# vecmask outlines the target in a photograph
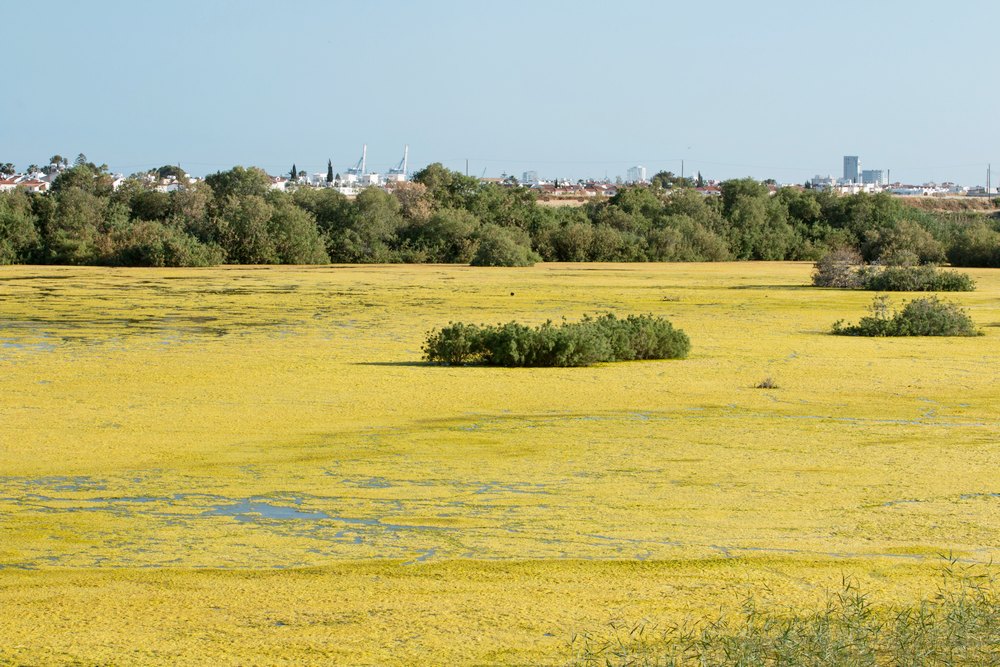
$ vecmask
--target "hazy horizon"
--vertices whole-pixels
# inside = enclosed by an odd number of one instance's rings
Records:
[[[243,163],[280,175],[292,167],[323,173],[329,158],[340,172],[356,163],[367,143],[369,169],[383,172],[398,163],[408,143],[411,170],[435,161],[479,177],[535,171],[543,178],[623,177],[630,166],[670,171],[721,179],[746,176],[798,183],[814,175],[841,175],[843,155],[860,155],[863,169],[890,169],[893,180],[916,183],[952,180],[968,185],[985,184],[986,165],[1000,155],[994,117],[1000,95],[992,85],[991,40],[1000,5],[974,0],[944,12],[938,2],[868,3],[852,0],[822,7],[783,1],[756,8],[725,0],[705,8],[639,1],[612,7],[599,2],[547,3],[529,10],[488,8],[457,2],[298,6],[220,0],[204,5],[184,0],[168,5],[138,5],[120,0],[81,4],[62,2],[5,7],[0,37],[12,55],[6,75],[9,96],[1,125],[0,160],[22,169],[58,153],[72,159],[79,153],[125,174],[174,163],[199,176]]]

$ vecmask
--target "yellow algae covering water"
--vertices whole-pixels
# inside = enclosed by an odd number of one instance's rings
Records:
[[[408,266],[175,269],[0,267],[0,664],[314,664],[565,664],[574,631],[593,630],[615,616],[659,618],[713,612],[751,591],[808,610],[846,575],[858,576],[878,599],[905,601],[932,594],[943,554],[983,564],[1000,558],[1000,271],[977,270],[978,291],[949,297],[965,306],[986,335],[967,339],[857,339],[827,335],[832,321],[861,317],[873,294],[810,288],[808,263],[541,265],[526,269]],[[425,332],[453,321],[538,323],[605,311],[662,315],[687,332],[694,346],[687,360],[626,363],[574,369],[448,368],[420,363]],[[767,377],[779,388],[755,389]]]

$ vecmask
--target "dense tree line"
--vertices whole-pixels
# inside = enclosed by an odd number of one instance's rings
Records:
[[[332,189],[294,188],[288,192],[273,190],[268,176],[260,169],[237,167],[169,192],[158,191],[148,178],[132,177],[115,190],[106,169],[80,159],[59,174],[46,195],[15,191],[0,193],[0,263],[39,263],[171,266],[235,263],[416,262],[469,263],[480,265],[523,265],[538,261],[647,261],[816,260],[834,248],[854,248],[866,261],[887,264],[948,263],[958,266],[1000,266],[1000,223],[978,214],[934,214],[907,206],[887,194],[844,196],[786,187],[772,194],[765,185],[748,178],[723,182],[720,197],[705,197],[679,179],[661,179],[651,187],[626,187],[613,197],[578,207],[542,207],[531,189],[487,184],[434,163],[390,191],[370,187],[351,200]],[[155,175],[184,179],[179,169],[164,166]]]

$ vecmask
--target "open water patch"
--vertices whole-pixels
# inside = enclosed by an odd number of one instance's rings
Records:
[[[56,349],[55,344],[44,342],[35,343],[17,342],[12,339],[0,339],[0,348],[31,352],[49,352]]]
[[[370,477],[368,478],[355,478],[357,479],[346,478],[342,479],[341,483],[347,486],[358,488],[375,489],[381,489],[390,488],[394,485],[383,477]],[[327,475],[333,475],[329,471]]]
[[[229,505],[218,505],[202,513],[203,516],[233,516],[237,521],[244,522],[257,521],[261,519],[287,520],[291,519],[304,520],[312,520],[333,519],[330,515],[324,512],[312,511],[304,511],[295,506],[287,506],[277,505],[261,500],[246,499]]]
[[[963,494],[959,497],[963,500],[967,500],[978,499],[982,498],[995,499],[1000,498],[1000,493],[986,492],[988,493],[973,493]]]
[[[267,499],[259,498],[249,498],[222,504],[217,504],[203,511],[199,516],[208,516],[231,517],[242,523],[290,521],[332,522],[392,532],[409,531],[440,531],[457,530],[449,526],[395,523],[376,517],[351,517],[318,510],[309,511],[301,509],[301,499],[294,500],[292,505],[281,505]]]
[[[107,490],[107,481],[87,476],[44,476],[42,477],[0,477],[0,488],[6,486],[28,490],[34,493],[41,489],[52,492],[82,492]]]
[[[502,483],[493,481],[482,483],[473,493],[477,495],[496,493],[529,494],[536,494],[541,495],[550,493],[546,488],[546,484],[534,483]]]

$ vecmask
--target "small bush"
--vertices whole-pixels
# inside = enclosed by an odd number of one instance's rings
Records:
[[[460,323],[451,323],[441,330],[432,332],[426,340],[423,349],[426,359],[451,365],[460,365],[475,361],[481,356],[482,344],[482,330],[479,326]]]
[[[492,326],[451,323],[439,331],[429,332],[423,348],[426,361],[451,365],[480,364],[513,367],[568,367],[585,366],[600,362],[651,359],[684,358],[690,350],[690,341],[684,332],[673,328],[668,320],[650,315],[630,316],[621,320],[609,313],[595,318],[586,315],[580,322],[555,324],[550,321],[533,328],[514,322]]]
[[[859,270],[863,263],[863,259],[860,253],[852,248],[839,248],[828,253],[814,264],[813,285],[820,287],[855,288],[860,287],[861,283]]]
[[[950,271],[939,271],[935,266],[925,265],[923,266],[889,266],[884,268],[866,267],[860,272],[861,287],[866,290],[879,291],[973,291],[976,283],[966,274]]]
[[[814,286],[872,290],[877,291],[973,291],[976,283],[967,275],[952,271],[941,271],[932,265],[899,265],[882,262],[878,264],[865,265],[860,254],[852,248],[841,248],[830,252],[814,264],[812,282]]]
[[[763,380],[754,386],[759,389],[777,389],[778,387],[777,382],[770,377]]]
[[[970,316],[956,304],[940,300],[935,296],[916,299],[905,304],[902,310],[890,313],[888,299],[884,294],[875,298],[870,308],[870,315],[861,319],[856,325],[845,325],[840,320],[833,325],[833,333],[837,335],[845,335],[879,337],[926,336],[974,336],[981,335],[976,328]]]

